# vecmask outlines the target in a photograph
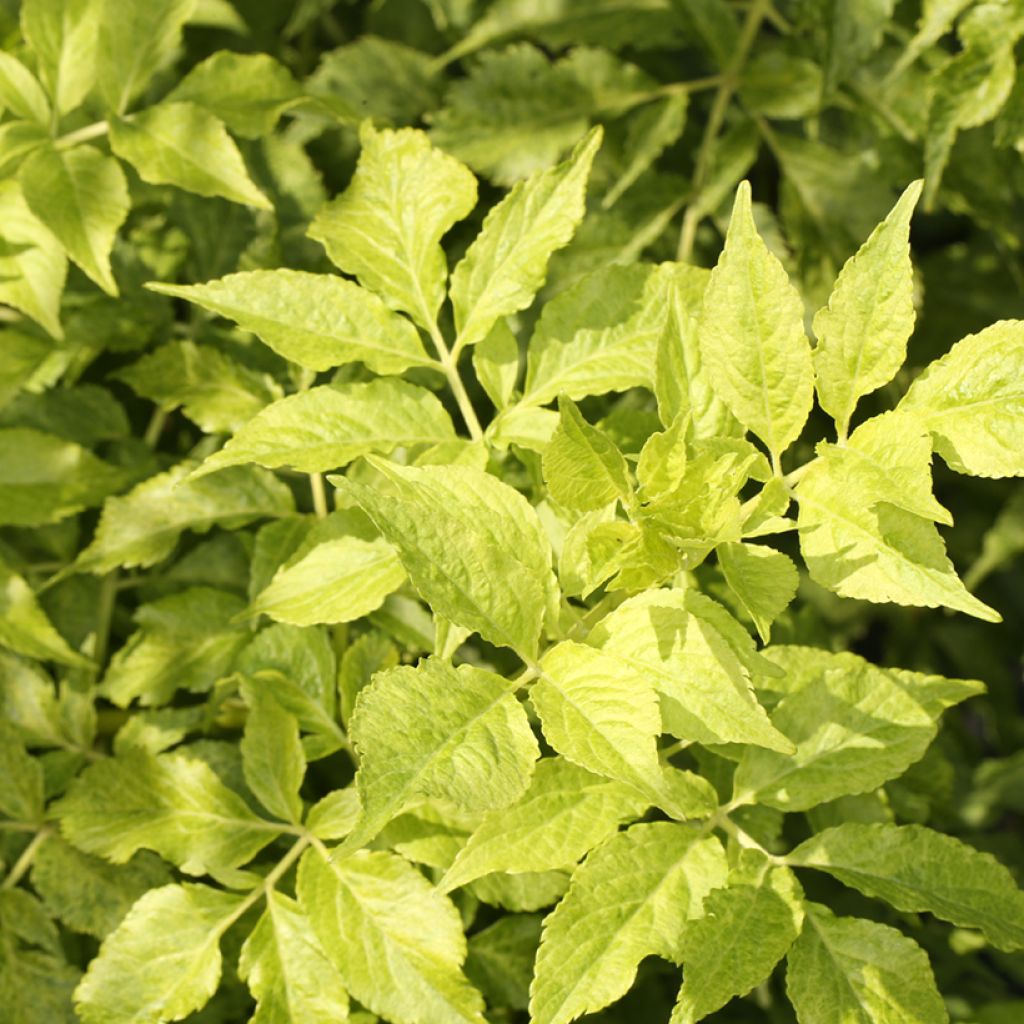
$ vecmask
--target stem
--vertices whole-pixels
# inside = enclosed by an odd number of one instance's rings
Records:
[[[55,140],[54,146],[59,149],[71,147],[83,142],[106,135],[109,130],[109,121],[103,120],[86,126],[66,134]]]
[[[329,510],[322,472],[309,473],[310,484],[314,511],[319,518],[326,518],[329,513]]]
[[[786,858],[772,854],[755,839],[728,817],[726,816],[719,823],[723,830],[730,834],[742,846],[755,849],[761,853],[772,863],[780,865],[786,865]]]
[[[437,352],[441,368],[447,379],[472,440],[479,440],[483,438],[483,431],[457,368],[457,362],[462,350],[458,344],[450,351],[436,322],[431,319],[429,330],[431,340]]]
[[[101,585],[97,609],[97,614],[93,660],[95,661],[97,674],[101,672],[106,660],[114,608],[118,586],[118,570],[113,570],[105,576]]]
[[[0,890],[13,889],[29,869],[38,850],[46,840],[53,833],[49,827],[43,827],[38,831],[12,867],[10,871],[0,885]]]
[[[155,408],[144,434],[143,439],[145,444],[152,449],[156,447],[165,426],[168,414],[167,410],[160,407]]]
[[[693,742],[689,740],[679,740],[662,749],[658,752],[660,761],[668,761],[671,757],[685,749]]]
[[[224,931],[263,897],[268,896],[278,882],[310,843],[312,837],[307,834],[302,834],[296,842],[268,874],[261,885],[253,889],[231,915],[224,926]]]
[[[688,262],[691,256],[697,227],[701,216],[697,202],[701,190],[706,180],[717,141],[730,101],[737,87],[740,74],[761,23],[771,7],[770,0],[754,0],[747,14],[736,49],[723,73],[721,83],[715,96],[696,159],[691,193],[694,201],[688,206],[683,219],[677,253],[677,262]]]

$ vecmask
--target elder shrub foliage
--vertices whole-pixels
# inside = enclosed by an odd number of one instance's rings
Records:
[[[1016,75],[1021,1],[674,0],[3,0],[0,12],[0,1014],[8,1023],[427,1024],[732,1021],[771,1024],[1014,1024],[1024,1019],[1021,661],[1024,439],[1023,78]]]

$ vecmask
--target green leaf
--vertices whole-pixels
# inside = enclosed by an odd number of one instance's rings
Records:
[[[801,1024],[847,1024],[852,1021],[865,1024],[947,1024],[947,1012],[936,986],[927,955],[917,944],[893,928],[867,920],[834,916],[827,908],[815,903],[808,903],[804,929],[787,956],[787,993],[796,1010]]]
[[[60,746],[63,741],[63,730],[53,682],[39,666],[0,650],[0,717],[16,727],[25,743],[31,746]]]
[[[147,286],[160,294],[187,299],[214,313],[232,320],[245,330],[251,331],[281,356],[310,370],[321,371],[361,359],[375,373],[386,374],[399,373],[411,366],[426,366],[431,364],[413,324],[390,312],[374,294],[340,277],[283,269],[242,272],[200,285],[182,286],[152,283]]]
[[[360,851],[349,857],[326,860],[316,851],[309,851],[299,864],[298,897],[324,950],[338,969],[349,992],[363,1005],[397,1024],[415,1024],[427,1020],[441,1024],[484,1024],[482,999],[459,970],[467,952],[460,916],[454,905],[409,864],[391,853]]]
[[[740,422],[765,442],[775,462],[800,434],[813,401],[813,371],[810,347],[803,329],[803,303],[781,264],[759,236],[752,216],[750,186],[744,181],[738,189],[724,249],[707,285],[699,329],[701,356],[717,393]]]
[[[565,1024],[586,1013],[600,1010],[623,995],[632,984],[641,959],[652,954],[679,964],[689,920],[699,917],[704,896],[724,883],[728,867],[718,839],[673,823],[638,824],[617,835],[595,850],[575,873],[568,894],[545,921],[531,992],[530,1013],[534,1024]]]
[[[167,102],[143,110],[128,120],[117,118],[111,121],[109,134],[111,148],[115,154],[132,165],[143,180],[151,184],[175,186],[189,192],[208,197],[218,197],[260,209],[270,210],[272,205],[250,179],[241,154],[220,120],[201,107],[189,102]]]
[[[787,811],[803,810],[843,795],[867,792],[900,775],[924,754],[935,734],[934,720],[904,687],[882,670],[850,654],[835,655],[802,648],[772,648],[772,658],[796,683],[774,709],[771,723],[797,746],[792,756],[752,746],[743,752],[733,782],[737,797]]]
[[[41,763],[29,755],[15,727],[5,720],[0,719],[0,773],[5,781],[0,790],[0,812],[15,820],[31,824],[42,822],[44,803],[44,781]]]
[[[802,890],[788,867],[771,867],[761,854],[744,850],[739,865],[732,870],[725,886],[711,891],[704,900],[701,916],[686,927],[682,942],[684,980],[670,1024],[693,1024],[719,1009],[736,996],[742,996],[766,980],[800,933],[803,921]]]
[[[360,456],[374,452],[389,453],[396,448],[439,443],[456,439],[450,417],[438,399],[427,390],[397,379],[382,378],[365,383],[317,386],[273,403],[243,426],[225,446],[204,462],[196,477],[227,467],[252,462],[271,468],[285,466],[305,472],[318,472],[342,467]]]
[[[432,329],[445,294],[447,263],[440,241],[447,231],[470,213],[477,201],[476,179],[461,163],[431,146],[425,133],[412,129],[376,131],[368,121],[359,129],[362,148],[356,170],[346,191],[321,210],[308,231],[311,237],[323,243],[332,261],[342,270],[351,274],[393,308],[407,312],[426,329]]]
[[[763,665],[748,634],[721,606],[693,591],[659,590],[635,596],[603,619],[590,634],[590,642],[599,646],[605,656],[620,666],[618,671],[639,674],[650,681],[659,693],[666,729],[681,738],[703,743],[739,742],[756,744],[784,752],[792,750],[792,743],[770,723],[751,686],[750,671]]]
[[[166,472],[147,480],[122,497],[112,498],[105,505],[92,543],[81,552],[74,566],[76,570],[101,574],[119,566],[147,567],[156,564],[172,552],[181,533],[186,530],[204,532],[217,523],[228,527],[241,525],[256,518],[286,516],[294,511],[293,497],[287,487],[267,471],[253,467],[231,468],[207,478],[197,480],[189,478],[194,464],[182,463]]]
[[[37,601],[34,593],[24,578],[15,572],[0,557],[0,644],[28,657],[44,660],[53,660],[63,664],[78,667],[90,667],[91,662],[73,650],[54,627]]]
[[[824,449],[823,457],[811,463],[796,488],[801,551],[813,579],[842,596],[914,606],[947,607],[990,621],[1000,621],[1000,615],[968,593],[945,553],[945,545],[929,518],[948,518],[948,513],[931,498],[927,447],[912,439],[926,428],[910,419],[890,415],[889,419],[869,420],[854,432],[845,448]]]
[[[439,884],[442,891],[448,891],[492,872],[540,872],[572,866],[587,852],[614,833],[623,822],[641,816],[648,803],[633,787],[595,775],[559,757],[540,759],[529,788],[516,803],[508,807],[489,810]]]
[[[62,150],[49,146],[37,149],[21,166],[19,177],[25,199],[30,209],[63,245],[71,259],[97,284],[110,295],[118,296],[118,289],[111,270],[110,256],[118,230],[126,218],[130,208],[127,181],[118,162],[88,145]]]
[[[580,142],[566,162],[533,175],[519,184],[488,213],[480,232],[452,274],[451,295],[457,331],[457,345],[460,349],[482,341],[498,319],[528,307],[545,280],[548,261],[554,251],[567,245],[584,215],[587,178],[602,137],[601,128],[595,128]]]
[[[43,90],[35,76],[18,59],[8,52],[0,52],[0,108],[5,108],[18,117],[34,121],[43,126],[50,126],[50,105]]]
[[[213,346],[195,344],[191,339],[165,343],[148,355],[113,374],[117,379],[125,382],[138,394],[155,402],[168,411],[181,405],[185,415],[207,433],[234,432],[250,420],[268,404],[281,397],[281,389],[269,374],[258,372],[234,360]]]
[[[33,861],[31,878],[33,887],[41,896],[49,911],[71,929],[102,938],[115,929],[135,902],[149,890],[170,882],[170,872],[166,865],[150,852],[140,852],[125,864],[115,865],[80,851],[56,836],[51,836],[39,849]]]
[[[931,94],[924,148],[925,206],[930,209],[934,201],[959,132],[964,129],[977,127],[992,120],[1010,96],[1016,76],[1014,45],[1024,29],[1019,13],[1014,6],[985,5],[979,7],[961,21],[958,30],[961,48],[957,54],[948,58],[932,71],[927,86]]]
[[[658,336],[665,318],[664,293],[668,286],[666,272],[642,265],[606,267],[587,276],[545,304],[529,344],[523,404],[544,405],[560,395],[576,400],[592,395],[652,385],[652,370]]]
[[[543,455],[543,472],[549,494],[557,503],[570,510],[584,512],[600,508],[618,499],[627,504],[633,496],[627,464],[621,453],[607,435],[587,422],[570,399],[559,398],[560,423]]]
[[[550,547],[536,514],[525,498],[509,486],[479,470],[458,466],[403,467],[373,458],[373,465],[389,480],[389,493],[348,479],[344,485],[390,543],[394,545],[414,586],[437,614],[478,633],[487,641],[534,656],[544,618],[558,591],[550,567]]]
[[[59,114],[64,114],[79,106],[96,81],[96,55],[100,7],[96,0],[26,0],[21,4],[20,19],[22,33],[37,57],[38,72]]]
[[[791,865],[821,869],[868,896],[884,899],[901,911],[926,911],[962,927],[979,928],[994,946],[1008,951],[1024,947],[1024,895],[1007,869],[989,854],[977,850],[955,838],[917,825],[865,825],[849,822],[810,837],[786,857]]]
[[[393,547],[381,539],[368,541],[352,536],[342,536],[319,544],[278,570],[270,583],[251,603],[250,613],[265,614],[277,621],[302,626],[353,621],[377,609],[405,580],[406,573]]]
[[[486,52],[469,69],[468,76],[453,81],[445,96],[445,105],[435,114],[431,135],[434,142],[501,186],[510,186],[529,175],[548,168],[587,131],[594,102],[590,90],[575,69],[572,57],[552,62],[540,49],[522,42],[498,52]]]
[[[133,98],[140,94],[162,63],[178,47],[182,28],[194,9],[197,0],[127,0],[115,3],[108,0],[98,0],[101,16],[98,56],[100,90],[106,103],[116,115],[122,115]]]
[[[104,697],[121,707],[127,707],[135,698],[143,705],[158,705],[170,702],[179,688],[199,692],[209,690],[228,671],[247,639],[244,628],[234,622],[245,606],[235,595],[211,588],[193,587],[149,603],[136,611],[135,618],[142,628],[115,652],[99,689]]]
[[[0,301],[13,307],[37,322],[55,339],[64,337],[59,317],[60,304],[67,271],[67,261],[62,246],[30,210],[17,180],[0,181],[0,220],[3,224],[3,238],[0,247]]]
[[[662,102],[651,104],[643,108],[630,123],[626,141],[628,161],[612,187],[603,195],[602,209],[609,209],[654,163],[664,150],[676,142],[685,128],[689,99],[687,91],[665,97]]]
[[[464,665],[456,669],[444,661],[429,658],[416,667],[400,666],[378,673],[357,699],[349,733],[361,755],[357,780],[363,811],[362,819],[342,850],[365,844],[418,797],[441,798],[468,812],[479,812],[510,805],[527,789],[539,751],[524,710],[514,696],[512,685],[497,675]]]
[[[841,439],[846,436],[850,418],[860,398],[889,382],[904,363],[907,342],[914,328],[913,281],[909,242],[910,220],[923,186],[918,180],[907,187],[892,211],[844,266],[836,282],[827,306],[816,313],[812,327],[818,340],[813,356],[819,404],[836,420]]]
[[[504,319],[499,319],[485,339],[472,348],[472,361],[474,372],[482,387],[499,411],[510,404],[519,375],[520,359],[519,342]]]
[[[654,802],[673,812],[677,810],[659,763],[655,740],[662,730],[655,690],[646,676],[638,672],[623,672],[623,665],[600,650],[566,640],[550,650],[541,661],[541,675],[531,688],[530,698],[539,715],[546,741],[568,760],[592,772],[632,785]]]
[[[824,68],[824,89],[829,93],[846,80],[881,44],[884,32],[892,16],[895,0],[864,0],[853,7],[838,0],[827,0],[821,6],[820,17],[823,23],[825,39]]]
[[[716,393],[701,354],[698,338],[699,315],[710,274],[708,270],[683,264],[671,264],[669,270],[658,270],[666,275],[668,286],[664,301],[665,312],[656,344],[654,387],[660,417],[667,427],[680,415],[688,414],[693,436],[699,438],[742,434],[742,428]]]
[[[267,894],[267,909],[242,946],[238,968],[240,977],[246,981],[257,1003],[257,1009],[251,1020],[252,1024],[291,1024],[302,1021],[325,1021],[340,1022],[349,1019],[349,1000],[340,974],[311,932],[309,920],[293,899],[273,890]]]
[[[188,874],[201,875],[213,870],[235,868],[247,862],[279,834],[280,828],[255,816],[241,797],[225,786],[205,762],[176,754],[153,755],[136,747],[121,755],[93,763],[81,773],[55,807],[64,835],[81,850],[102,856],[116,864],[126,863],[141,847],[153,850]]]
[[[83,509],[101,504],[106,497],[127,484],[128,473],[100,459],[78,444],[29,428],[0,428],[0,525],[38,526],[58,521]]]
[[[46,339],[11,328],[4,331],[4,345],[0,350],[0,409],[8,405],[44,364],[51,351],[51,347]]]
[[[156,1024],[160,1021],[179,1020],[204,1006],[220,984],[222,959],[219,940],[244,907],[242,897],[198,884],[169,885],[150,891],[136,903],[118,929],[107,938],[75,993],[75,1006],[84,1024]]]
[[[337,117],[354,122],[359,116],[380,124],[399,125],[414,123],[437,106],[442,83],[436,63],[429,53],[393,39],[364,34],[356,36],[353,41],[323,54],[317,68],[303,83],[309,93],[327,104]]]
[[[302,91],[289,70],[269,55],[219,51],[193,67],[166,97],[166,102],[189,102],[203,108],[221,121],[235,134],[248,138],[259,138],[272,133],[282,113],[297,104],[302,99]]]
[[[1024,388],[1024,321],[1005,320],[964,338],[943,357],[930,365],[912,385],[899,407],[917,419],[931,432],[936,450],[953,469],[976,476],[999,477],[1024,475]]]
[[[516,914],[499,918],[494,924],[474,933],[469,940],[465,971],[470,980],[482,990],[490,1005],[504,1006],[521,1010],[527,1010],[533,964],[541,932],[541,919],[538,915]]]
[[[275,697],[273,687],[251,680],[245,680],[239,688],[249,710],[240,746],[244,773],[248,786],[267,810],[277,817],[297,825],[302,819],[303,805],[299,793],[305,773],[306,762],[299,736],[299,727],[296,718],[285,710]]]
[[[787,555],[766,546],[728,542],[716,548],[720,566],[727,582],[753,621],[762,640],[768,644],[771,623],[786,609],[796,595],[799,579],[796,567]]]

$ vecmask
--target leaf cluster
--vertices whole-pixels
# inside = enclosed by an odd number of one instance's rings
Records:
[[[1024,10],[1016,0],[837,3],[706,0],[301,0],[27,0],[0,8],[0,1003],[11,1023],[485,1024],[704,1020],[813,1024],[1004,1024],[1024,1012],[1020,664],[1024,530],[1024,315],[1018,233],[1024,93],[1016,73]]]

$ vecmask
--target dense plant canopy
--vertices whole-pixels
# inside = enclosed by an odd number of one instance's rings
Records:
[[[729,1021],[771,1024],[1018,1024],[1024,1017],[1022,690],[1024,475],[1024,76],[1016,76],[1021,0],[746,0],[2,0],[0,67],[0,1016],[9,1023],[433,1024]]]

